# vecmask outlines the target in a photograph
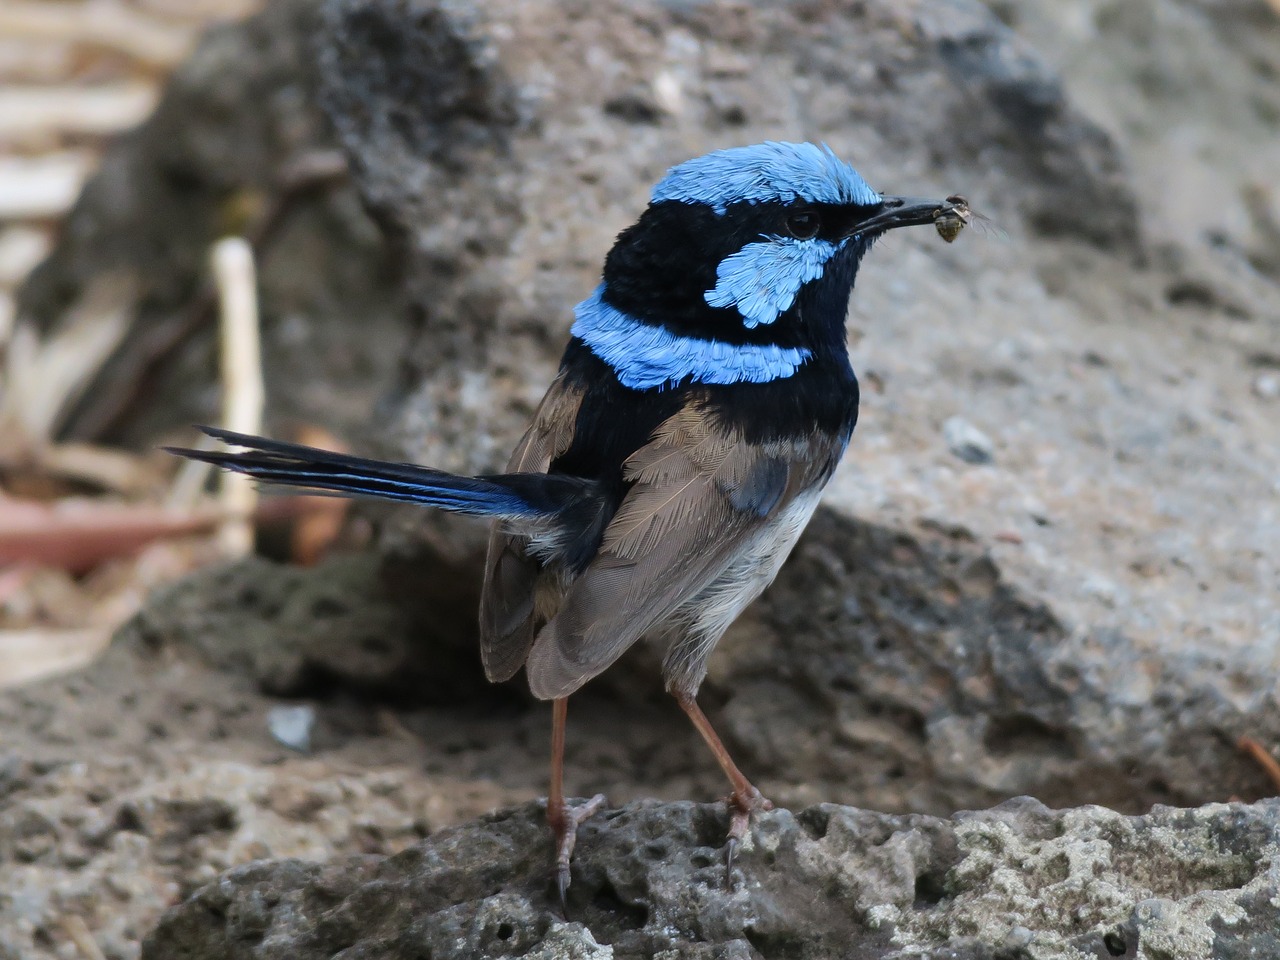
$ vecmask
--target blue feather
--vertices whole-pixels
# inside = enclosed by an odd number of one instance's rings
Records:
[[[655,187],[651,196],[651,202],[673,201],[709,204],[721,215],[732,203],[789,202],[801,200],[817,203],[872,205],[880,202],[881,198],[852,167],[837,158],[826,144],[771,142],[717,151],[674,166]]]
[[[799,240],[793,238],[768,236],[760,242],[749,243],[740,250],[721,261],[717,268],[717,283],[714,289],[706,291],[704,298],[711,307],[737,307],[746,327],[753,328],[761,324],[771,324],[790,307],[802,286],[821,277],[828,261],[844,247],[846,241],[833,242],[819,239]]]
[[[491,477],[457,476],[422,466],[369,459],[210,427],[200,427],[203,432],[226,443],[249,448],[243,452],[164,448],[172,452],[247,475],[261,482],[322,490],[353,496],[416,503],[469,515],[528,519],[551,515],[590,492],[579,478],[538,474],[513,474]]]
[[[792,376],[811,356],[808,349],[782,347],[770,344],[730,344],[712,340],[679,336],[661,327],[643,323],[621,312],[603,299],[606,286],[602,282],[590,296],[575,307],[575,322],[570,333],[584,342],[593,353],[611,367],[622,384],[633,389],[669,388],[687,380],[698,383],[725,385],[746,382],[763,383]]]

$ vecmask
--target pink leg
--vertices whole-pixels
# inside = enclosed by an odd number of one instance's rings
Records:
[[[606,802],[604,795],[599,794],[580,807],[570,809],[565,799],[563,789],[563,766],[567,712],[567,697],[553,700],[551,778],[547,808],[547,819],[553,833],[556,854],[555,879],[563,914],[567,914],[567,891],[571,882],[570,861],[576,841],[577,829],[581,822],[595,814]]]
[[[745,776],[733,761],[727,749],[692,696],[685,694],[675,693],[676,699],[710,749],[732,785],[733,791],[727,801],[730,808],[730,823],[726,861],[726,887],[731,884],[733,859],[738,845],[748,830],[751,816],[754,812],[772,810],[773,806]]]

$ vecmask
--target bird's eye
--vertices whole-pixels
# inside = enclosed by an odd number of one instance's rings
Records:
[[[790,214],[786,221],[787,232],[794,238],[802,240],[811,239],[816,236],[821,226],[820,216],[815,211],[798,211]]]

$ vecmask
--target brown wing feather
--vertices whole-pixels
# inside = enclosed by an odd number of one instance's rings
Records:
[[[536,598],[542,566],[526,552],[528,542],[526,538],[505,533],[496,525],[490,534],[480,606],[480,628],[482,661],[488,678],[495,682],[508,679],[519,670],[534,642],[536,626]],[[508,472],[546,473],[552,461],[568,449],[572,440],[582,395],[580,391],[567,386],[562,374],[552,384],[541,402],[530,426],[514,450],[507,467]]]
[[[790,458],[717,431],[703,410],[690,407],[669,419],[625,465],[626,477],[634,483],[611,522],[595,559],[569,588],[559,610],[538,635],[526,664],[533,695],[546,699],[566,696],[614,662],[629,646],[707,586],[731,563],[746,541],[817,477],[806,463],[792,465]]]

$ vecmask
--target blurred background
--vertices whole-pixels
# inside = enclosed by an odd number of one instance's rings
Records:
[[[157,447],[199,442],[191,423],[223,423],[305,442],[476,472],[498,469],[556,368],[574,305],[596,285],[603,256],[668,166],[708,150],[767,139],[824,140],[886,193],[963,196],[992,220],[947,245],[925,230],[892,235],[866,258],[850,308],[850,348],[865,394],[856,438],[818,517],[776,585],[725,637],[704,691],[707,710],[764,792],[788,807],[826,800],[941,815],[1029,793],[1056,807],[1101,803],[1123,811],[1275,795],[1280,773],[1280,5],[1274,0],[819,0],[790,3],[433,3],[417,0],[4,0],[0,27],[0,865],[23,895],[0,900],[0,956],[131,957],[160,912],[226,868],[256,857],[397,851],[442,826],[542,793],[548,717],[518,686],[485,685],[473,646],[484,529],[453,519],[314,498],[263,498],[177,463]],[[662,692],[653,651],[640,650],[573,701],[569,740],[570,793],[710,799],[722,793],[719,774]]]
[[[189,56],[202,32],[211,24],[243,18],[259,6],[252,2],[74,2],[17,0],[0,10],[0,348],[9,363],[2,381],[4,488],[5,533],[22,541],[5,542],[3,583],[4,631],[0,644],[0,687],[85,662],[103,648],[113,629],[133,611],[147,587],[184,569],[188,561],[175,557],[118,560],[123,552],[111,547],[93,557],[74,525],[55,539],[53,564],[36,568],[44,548],[22,538],[37,530],[50,533],[51,514],[37,507],[83,491],[74,465],[70,476],[40,460],[58,407],[83,386],[84,377],[111,347],[111,334],[68,342],[41,357],[14,351],[17,289],[54,246],[63,220],[114,137],[137,126],[152,112],[172,71]],[[147,482],[132,463],[98,450],[106,459],[96,461],[126,486]],[[91,574],[81,582],[66,574]]]

